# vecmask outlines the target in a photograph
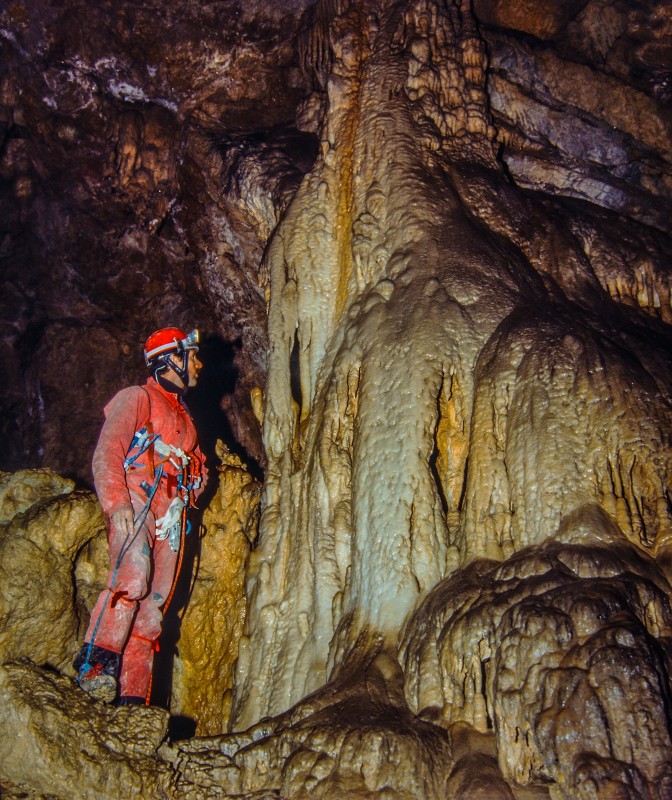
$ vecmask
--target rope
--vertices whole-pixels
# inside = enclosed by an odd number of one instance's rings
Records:
[[[148,515],[152,500],[155,494],[163,474],[163,465],[156,470],[155,481],[148,495],[148,499],[139,513],[134,519],[133,529],[127,533],[118,555],[110,582],[112,588],[115,584],[117,575],[123,559],[134,542]],[[102,608],[99,614],[89,643],[87,648],[85,660],[79,670],[79,674],[83,674],[86,670],[95,666],[90,663],[90,658],[95,644],[95,640],[104,614],[107,608],[107,602]],[[108,596],[114,597],[114,593],[111,587],[108,591]],[[133,535],[131,539],[131,532]]]

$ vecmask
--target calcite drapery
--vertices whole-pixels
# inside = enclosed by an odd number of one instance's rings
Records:
[[[642,321],[612,301],[596,278],[591,256],[604,274],[610,268],[604,252],[587,253],[567,230],[574,214],[520,195],[498,165],[485,99],[485,53],[467,3],[418,2],[327,5],[304,51],[320,80],[326,103],[318,162],[302,185],[272,241],[267,259],[271,277],[269,320],[271,351],[265,398],[264,436],[269,462],[243,658],[239,662],[234,719],[241,728],[267,713],[278,713],[318,686],[361,644],[360,634],[393,642],[418,599],[458,565],[483,556],[501,558],[554,535],[563,517],[593,501],[614,516],[628,538],[653,555],[667,545],[670,533],[669,480],[670,385],[664,333],[641,346]],[[291,364],[298,368],[300,386],[291,384]]]

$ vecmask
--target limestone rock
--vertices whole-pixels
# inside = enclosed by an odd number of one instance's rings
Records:
[[[258,131],[278,125],[292,141],[294,108],[306,93],[292,64],[291,42],[304,2],[268,4],[225,2],[220,8],[182,0],[168,7],[160,0],[131,8],[98,7],[76,0],[64,3],[41,0],[35,3],[9,2],[0,9],[0,59],[5,67],[0,82],[0,171],[2,175],[2,372],[5,377],[0,417],[3,446],[0,468],[46,465],[90,483],[90,457],[102,421],[101,408],[122,385],[144,381],[141,347],[150,331],[168,323],[200,328],[214,340],[215,371],[234,360],[226,347],[237,347],[236,371],[245,380],[210,400],[211,408],[233,393],[237,399],[227,407],[237,439],[258,461],[263,458],[258,427],[249,407],[248,389],[262,382],[265,351],[264,298],[253,272],[268,235],[266,214],[275,215],[273,184],[248,166],[237,177],[235,164],[216,186],[212,206],[197,189],[210,181],[211,158],[199,145],[204,136],[218,153],[230,149],[231,135],[245,149],[258,140]],[[292,175],[279,195],[290,189],[305,158],[284,155],[279,159]],[[239,181],[259,197],[240,202],[225,189]],[[249,206],[261,206],[264,219],[260,231]]]
[[[441,796],[451,758],[449,737],[439,728],[415,719],[399,701],[401,694],[401,674],[397,664],[383,653],[362,661],[358,668],[341,676],[339,680],[308,698],[289,713],[261,723],[246,733],[178,744],[163,754],[171,758],[179,776],[177,786],[195,784],[210,786],[214,782],[226,793],[257,797],[256,793],[295,798],[386,798],[393,800]]]
[[[234,668],[245,615],[246,603],[244,588],[245,563],[256,534],[259,497],[259,486],[239,459],[220,445],[221,465],[218,469],[219,486],[203,517],[203,534],[193,587],[182,621],[179,654],[176,662],[171,712],[195,719],[197,735],[216,735],[227,729],[230,710]]]
[[[0,663],[27,657],[38,664],[48,664],[61,670],[68,667],[82,635],[82,625],[87,625],[86,610],[79,605],[74,578],[75,560],[82,549],[95,537],[103,535],[104,523],[96,498],[90,492],[74,491],[73,483],[47,471],[25,471],[3,478],[3,523],[0,528]]]
[[[504,776],[514,785],[553,782],[552,797],[579,798],[615,796],[665,798],[669,791],[672,745],[668,726],[672,624],[670,585],[654,561],[639,552],[612,526],[606,537],[602,513],[584,507],[554,541],[522,551],[501,565],[480,561],[436,587],[409,622],[402,647],[408,703],[416,712],[449,728],[459,721],[496,734],[498,760]]]
[[[559,194],[591,201],[669,233],[669,220],[659,203],[669,202],[672,185],[671,145],[667,113],[652,99],[634,89],[624,88],[622,83],[610,76],[599,76],[587,67],[564,62],[543,51],[532,56],[520,41],[513,46],[505,39],[493,36],[490,42],[494,72],[489,95],[504,147],[503,156],[518,185],[541,190],[551,187]]]
[[[171,743],[162,712],[87,706],[68,678],[26,664],[2,666],[3,713],[24,748],[0,760],[3,789],[61,798],[79,770],[82,796],[120,797],[121,783],[157,798],[362,797],[546,800],[637,798],[667,800],[670,795],[670,581],[672,577],[672,381],[670,191],[670,16],[667,2],[463,0],[229,2],[86,6],[80,0],[42,1],[1,8],[0,225],[3,396],[0,409],[3,469],[45,464],[85,480],[103,404],[121,385],[141,379],[142,334],[164,322],[201,326],[208,333],[209,393],[191,395],[211,461],[222,437],[264,478],[256,533],[257,485],[228,459],[202,542],[202,585],[196,581],[180,633],[173,709],[213,735]],[[99,524],[92,495],[71,492],[55,477],[23,477],[2,479],[1,568],[20,576],[0,583],[2,661],[23,657],[67,671],[78,625],[104,577],[104,541],[79,519]],[[47,584],[54,593],[36,619],[29,612]],[[139,743],[118,736],[137,721]],[[80,728],[94,733],[94,765]],[[231,697],[231,669],[245,608]]]
[[[7,664],[0,667],[0,787],[6,783],[27,787],[51,797],[89,800],[93,797],[103,798],[137,796],[159,799],[169,797],[170,768],[156,757],[156,752],[167,732],[168,714],[160,709],[138,708],[112,708],[93,700],[79,690],[71,679],[41,670],[29,665]]]
[[[74,482],[64,478],[50,470],[24,470],[13,474],[7,473],[0,474],[0,524],[6,524],[17,514],[22,513],[41,500],[51,499],[56,496],[72,492],[75,487]]]

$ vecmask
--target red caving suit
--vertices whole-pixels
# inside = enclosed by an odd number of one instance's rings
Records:
[[[164,474],[158,485],[145,520],[135,536],[120,534],[109,519],[108,536],[111,567],[108,579],[108,589],[102,592],[93,610],[85,641],[116,653],[123,653],[119,679],[121,696],[147,698],[150,689],[154,650],[161,631],[165,603],[171,594],[180,554],[171,549],[168,539],[156,539],[156,521],[164,515],[177,493],[177,475],[181,470],[155,453],[146,452],[125,472],[124,462],[135,433],[144,427],[160,437],[162,442],[179,448],[191,458],[192,475],[201,476],[201,486],[190,493],[192,502],[204,488],[206,475],[194,425],[189,412],[178,395],[164,390],[152,377],[144,386],[133,386],[120,391],[105,408],[105,420],[93,458],[93,470],[95,486],[103,510],[108,517],[125,505],[131,503],[136,520],[149,499],[140,483],[155,484],[151,461],[155,467],[162,463]]]

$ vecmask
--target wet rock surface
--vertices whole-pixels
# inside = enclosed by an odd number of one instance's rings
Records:
[[[2,722],[5,731],[14,731],[18,736],[3,735],[0,741],[3,782],[9,780],[17,790],[24,786],[48,796],[84,798],[141,794],[150,797],[167,797],[171,771],[156,758],[156,751],[167,733],[168,713],[160,709],[113,708],[93,700],[79,690],[71,679],[26,665],[5,665],[0,668],[0,693],[2,697]]]

